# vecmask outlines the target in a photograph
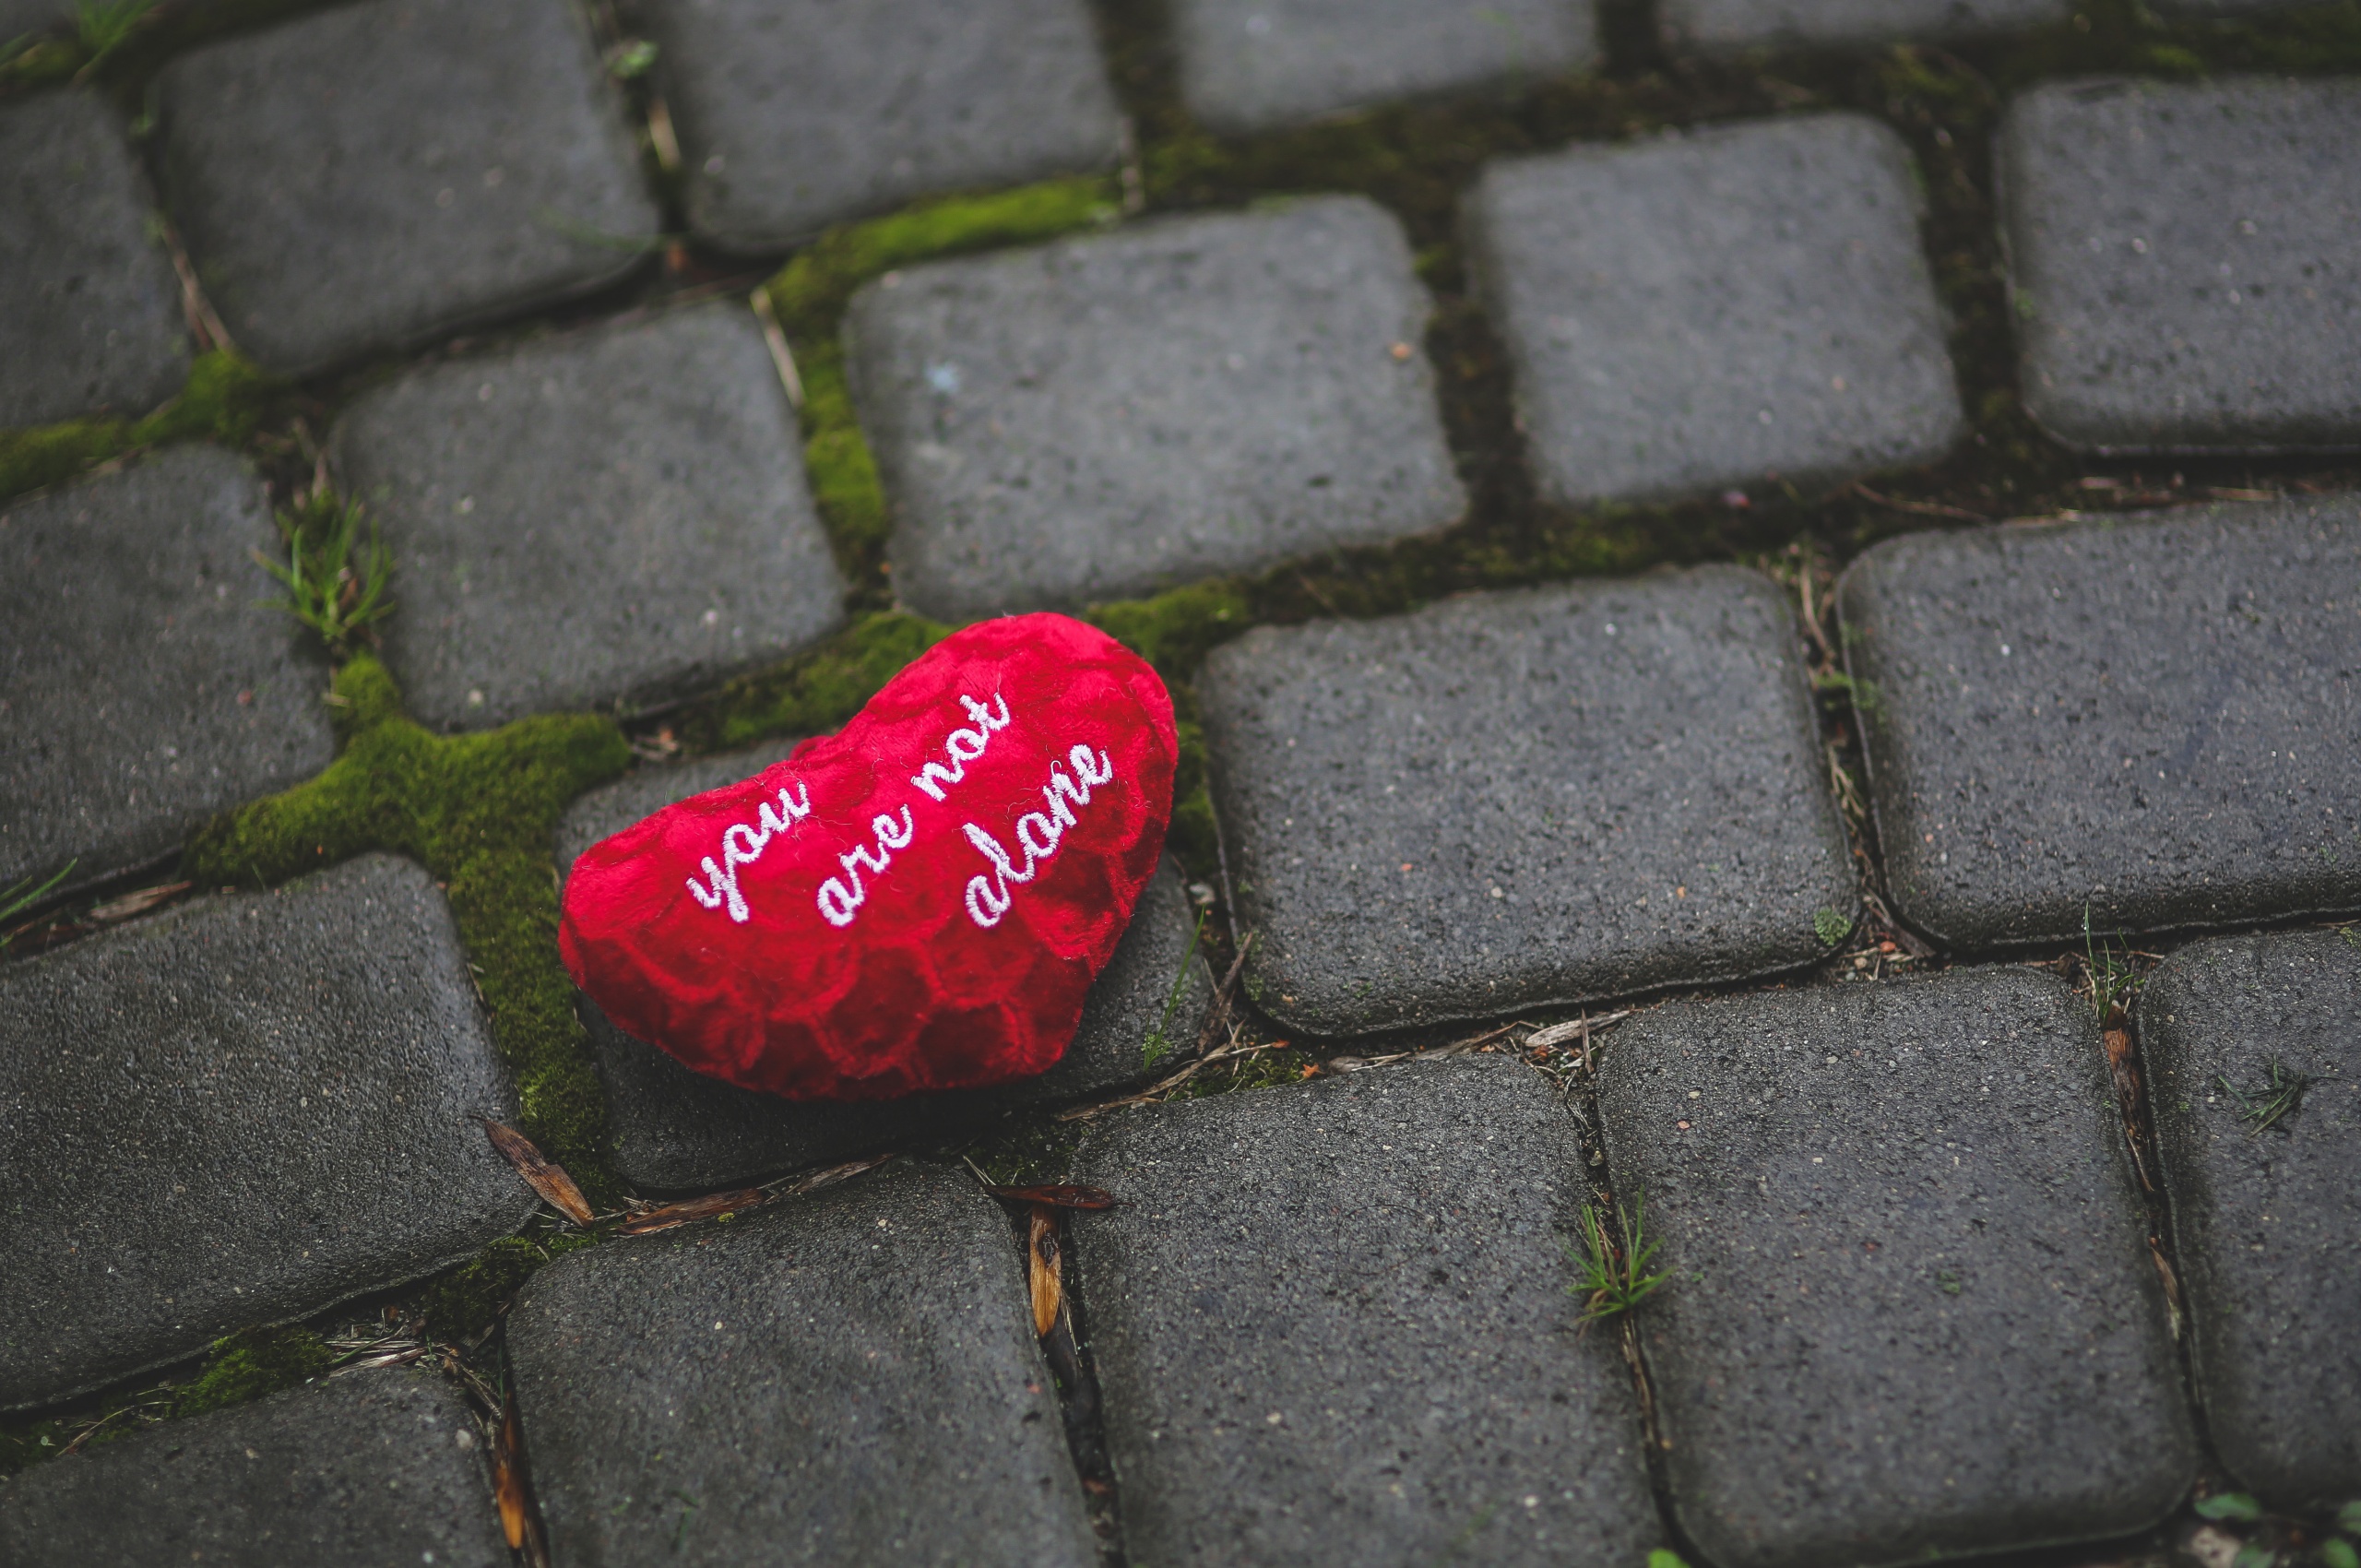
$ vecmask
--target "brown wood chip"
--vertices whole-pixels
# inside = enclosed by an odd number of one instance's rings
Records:
[[[539,1195],[578,1226],[587,1226],[594,1218],[592,1209],[573,1180],[562,1167],[548,1160],[529,1139],[520,1133],[488,1118],[480,1118],[492,1144]]]

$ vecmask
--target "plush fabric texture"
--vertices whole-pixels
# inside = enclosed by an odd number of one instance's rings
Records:
[[[617,1026],[711,1076],[795,1099],[859,1099],[994,1084],[1046,1071],[1072,1041],[1088,987],[1109,960],[1159,858],[1171,807],[1178,743],[1169,695],[1151,667],[1103,633],[1061,615],[1036,614],[979,623],[948,638],[898,673],[838,734],[815,739],[749,780],[687,799],[592,847],[575,863],[564,896],[559,946],[570,973]]]

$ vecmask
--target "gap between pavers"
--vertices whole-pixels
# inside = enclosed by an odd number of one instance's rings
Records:
[[[236,457],[208,445],[172,446],[123,469],[0,506],[0,887],[73,866],[68,885],[85,885],[158,859],[213,814],[308,779],[332,760],[335,739],[321,696],[329,671],[286,615],[259,602],[275,587],[252,556],[282,550],[262,488]]]
[[[1049,1374],[1035,1341],[1016,1245],[1003,1213],[964,1175],[938,1166],[906,1165],[718,1224],[573,1253],[528,1280],[508,1319],[507,1344],[529,1466],[556,1560],[626,1568],[678,1562],[924,1563],[947,1568],[1094,1568],[1098,1560]]]
[[[1095,1123],[1074,1163],[1077,1179],[1112,1191],[1116,1209],[1075,1217],[1070,1228],[1082,1320],[1097,1368],[1128,1552],[1135,1562],[1221,1568],[1233,1563],[1420,1565],[1443,1561],[1633,1568],[1661,1538],[1632,1381],[1612,1327],[1582,1330],[1568,1252],[1587,1192],[1573,1124],[1547,1079],[1513,1060],[1476,1056],[1357,1073],[1342,1079],[1133,1109]]]
[[[329,446],[340,489],[379,518],[397,562],[399,611],[385,626],[385,657],[420,720],[446,729],[489,728],[528,714],[665,700],[794,653],[841,626],[845,588],[801,470],[795,422],[753,315],[733,300],[680,309],[536,341],[498,356],[438,364],[362,394],[337,423]]]
[[[1249,995],[1289,1028],[1329,1036],[1483,1017],[1662,987],[1750,978],[1805,965],[1824,955],[1815,917],[1851,918],[1859,895],[1786,597],[1767,577],[1738,567],[1706,566],[1683,573],[1468,596],[1394,619],[1259,629],[1214,651],[1197,683],[1242,924],[1258,933],[1245,968]]]
[[[514,1120],[515,1109],[444,899],[421,867],[386,855],[367,855],[268,893],[214,895],[42,956],[0,966],[0,1191],[7,1194],[0,1315],[0,1410],[50,1404],[193,1354],[231,1331],[308,1316],[352,1296],[401,1284],[457,1262],[524,1223],[537,1201],[471,1117]]]
[[[1669,1004],[1622,1024],[1601,1053],[1599,1097],[1608,1168],[1619,1200],[1663,1246],[1651,1266],[1671,1277],[1638,1311],[1673,1507],[1686,1533],[1718,1568],[1813,1568],[1894,1563],[2132,1533],[2162,1519],[2194,1479],[2199,1455],[2163,1290],[2104,1052],[2088,1005],[2054,977],[2016,968],[1953,971],[1925,980],[1857,983]]]
[[[1004,185],[1111,166],[1121,148],[1121,111],[1097,53],[1092,14],[1083,0],[708,0],[694,6],[636,0],[626,14],[658,47],[655,74],[682,144],[685,209],[696,234],[728,252],[777,254],[833,224],[889,210],[925,195]]]
[[[1038,1077],[999,1087],[861,1102],[791,1102],[696,1074],[658,1049],[618,1030],[586,995],[577,1001],[607,1093],[615,1169],[628,1181],[651,1192],[701,1190],[878,1149],[934,1142],[1028,1108],[1079,1101],[1138,1085],[1160,1069],[1177,1070],[1194,1044],[1215,996],[1211,972],[1195,949],[1196,916],[1176,869],[1169,860],[1145,888],[1114,956],[1088,993],[1075,1038],[1060,1062]],[[742,752],[666,766],[651,766],[580,798],[559,824],[554,852],[562,874],[593,844],[692,794],[737,783],[789,754],[796,742],[779,742]],[[1150,1040],[1160,1034],[1162,1046],[1149,1061]]]
[[[646,190],[622,105],[577,10],[564,0],[362,0],[200,46],[168,64],[154,79],[158,158],[165,196],[210,299],[241,350],[280,375],[308,374],[365,354],[412,347],[470,324],[595,291],[635,270],[657,245],[659,213]]]
[[[889,273],[853,298],[844,329],[855,398],[894,513],[889,551],[896,592],[919,612],[951,621],[1127,597],[1330,548],[1385,543],[1449,528],[1465,508],[1421,344],[1432,306],[1398,222],[1372,202],[1351,196],[1302,199],[1242,213],[1157,220],[1109,233]]]
[[[1936,42],[2061,23],[2073,14],[2073,0],[1659,0],[1659,27],[1667,49],[1718,53],[1770,49],[1842,49],[1909,42]]]
[[[2137,1026],[2191,1329],[2192,1360],[2213,1446],[2235,1478],[2282,1509],[2327,1513],[2361,1496],[2361,930],[2266,933],[2184,946],[2149,977],[2137,1005]],[[2306,1079],[2291,1106],[2272,1116],[2286,1084]]]
[[[1169,8],[1181,94],[1192,117],[1225,136],[1250,134],[1402,100],[1468,91],[1509,92],[1591,65],[1597,54],[1592,0],[1175,0]]]
[[[2082,940],[2084,931],[2196,929],[2361,907],[2361,499],[2348,494],[2069,524],[1912,535],[1877,546],[1854,563],[1836,588],[1889,887],[1898,913],[1941,942],[1971,948]]]
[[[1476,279],[1513,364],[1514,398],[1536,489],[1558,507],[1679,499],[1728,489],[1811,493],[1869,471],[1933,462],[1966,434],[1941,313],[1918,239],[1919,196],[1907,148],[1889,126],[1861,114],[1832,113],[1678,132],[1621,146],[1584,148],[1489,164],[1465,202],[1461,222]]]
[[[152,196],[114,111],[95,93],[69,90],[28,96],[0,107],[0,429],[35,425],[102,410],[136,416],[166,400],[184,381],[191,362],[176,274],[152,226]],[[0,14],[0,43],[20,31]]]
[[[41,1465],[0,1486],[0,1559],[15,1568],[150,1568],[159,1563],[193,1562],[235,1568],[361,1568],[427,1563],[438,1568],[507,1568],[513,1560],[503,1536],[474,1416],[451,1382],[435,1372],[385,1368],[340,1375],[231,1409],[189,1418]]]
[[[2105,452],[2252,452],[2361,448],[2361,82],[2239,76],[2197,84],[2099,79],[2044,84],[2011,101],[1995,141],[2025,410],[2070,447]]]

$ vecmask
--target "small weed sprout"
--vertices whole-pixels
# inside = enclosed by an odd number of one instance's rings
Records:
[[[2112,1026],[2118,1015],[2126,1012],[2137,981],[2137,973],[2127,953],[2118,955],[2111,940],[2095,937],[2087,903],[2083,919],[2085,941],[2084,969],[2092,987],[2092,1002],[2096,1021],[2103,1030]]]
[[[356,552],[362,505],[340,502],[333,493],[320,489],[293,512],[279,512],[277,524],[290,553],[285,567],[257,551],[255,558],[288,591],[269,604],[284,610],[320,636],[332,657],[341,662],[352,652],[354,643],[394,607],[384,596],[394,564],[372,520],[367,544]]]
[[[2240,1090],[2223,1075],[2216,1075],[2215,1084],[2238,1105],[2238,1117],[2249,1123],[2249,1136],[2257,1137],[2296,1110],[2310,1081],[2306,1075],[2288,1072],[2275,1056],[2268,1062],[2264,1087],[2251,1092]]]
[[[1185,950],[1159,1019],[1144,1043],[1143,1066],[1152,1069],[1176,1048],[1169,1033],[1175,1012],[1186,990],[1192,964],[1195,961],[1209,909],[1199,911],[1191,943]]]
[[[4,926],[47,896],[70,874],[78,860],[72,861],[35,886],[33,878],[29,876],[0,891],[0,926]],[[0,932],[0,951],[4,951],[17,933],[13,931]]]
[[[1815,912],[1813,919],[1814,932],[1819,941],[1825,946],[1832,949],[1841,946],[1853,932],[1855,923],[1850,918],[1832,909],[1823,908]]]
[[[1671,1277],[1669,1272],[1649,1275],[1644,1270],[1662,1242],[1644,1236],[1644,1194],[1640,1194],[1628,1217],[1618,1206],[1617,1215],[1629,1240],[1629,1246],[1619,1246],[1608,1229],[1603,1209],[1597,1205],[1586,1205],[1580,1220],[1584,1256],[1566,1249],[1580,1273],[1577,1283],[1567,1288],[1568,1293],[1587,1298],[1582,1319],[1585,1324],[1631,1311]]]

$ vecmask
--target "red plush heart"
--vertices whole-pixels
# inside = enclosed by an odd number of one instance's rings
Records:
[[[1046,1071],[1074,1038],[1088,987],[1109,960],[1159,858],[1170,811],[1178,744],[1169,695],[1151,667],[1103,633],[1061,615],[1038,614],[985,622],[950,636],[901,671],[839,733],[813,740],[750,780],[687,799],[594,846],[576,861],[565,888],[559,947],[570,973],[616,1026],[711,1076],[797,1099],[873,1099],[997,1083]]]

